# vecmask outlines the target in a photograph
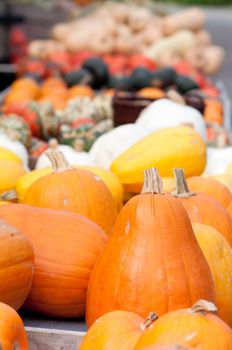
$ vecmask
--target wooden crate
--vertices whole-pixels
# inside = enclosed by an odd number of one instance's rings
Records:
[[[26,330],[29,341],[29,349],[32,350],[76,350],[78,349],[83,338],[86,332],[75,331],[59,330],[48,329],[44,328],[26,327]]]

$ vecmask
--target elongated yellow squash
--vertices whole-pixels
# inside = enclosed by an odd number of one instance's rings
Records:
[[[201,174],[205,168],[206,160],[206,146],[200,135],[191,128],[186,126],[177,126],[179,127],[166,128],[152,133],[147,136],[135,144],[115,159],[111,166],[111,170],[118,176],[124,185],[137,183],[138,184],[143,183],[143,173],[145,169],[155,166],[163,177],[173,177],[173,168],[178,167],[183,168],[187,177]]]

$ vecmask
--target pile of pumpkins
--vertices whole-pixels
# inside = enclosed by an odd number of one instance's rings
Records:
[[[150,58],[156,62],[159,67],[167,66],[185,59],[189,60],[193,65],[196,68],[207,74],[213,74],[218,71],[223,61],[224,56],[224,52],[223,48],[213,45],[210,34],[204,29],[205,23],[205,16],[203,12],[200,8],[195,8],[185,9],[162,17],[154,14],[149,8],[138,6],[133,3],[117,3],[113,1],[107,1],[92,12],[89,12],[80,18],[66,23],[59,23],[53,27],[50,38],[46,40],[35,40],[30,43],[28,51],[31,57],[42,58],[46,58],[52,55],[66,52],[75,53],[85,51],[92,51],[104,55],[114,53],[128,55],[132,53],[142,54]]]
[[[16,345],[26,350],[27,342],[22,323],[15,310],[22,308],[56,318],[85,317],[89,329],[81,345],[80,350],[101,349],[119,350],[168,349],[231,350],[232,346],[232,253],[232,194],[228,187],[211,177],[202,177],[207,159],[206,145],[200,134],[190,127],[178,125],[153,131],[123,150],[114,157],[110,152],[115,150],[116,143],[123,144],[128,135],[123,139],[117,136],[108,151],[108,168],[76,165],[74,160],[69,161],[60,150],[49,149],[46,154],[51,166],[27,172],[21,158],[8,148],[0,147],[0,192],[2,200],[0,208],[0,236],[1,248],[0,271],[0,303],[0,316],[6,321],[0,327],[0,344],[5,349]]]

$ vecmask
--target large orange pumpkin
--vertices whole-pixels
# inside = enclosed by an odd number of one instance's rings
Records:
[[[212,178],[208,177],[204,178],[205,177],[192,177],[187,180],[187,183],[190,190],[194,192],[200,192],[210,196],[219,202],[226,208],[227,208],[232,201],[232,195],[228,188],[224,185],[218,181]]]
[[[21,307],[28,295],[31,287],[34,268],[34,252],[31,244],[27,237],[23,235],[20,231],[1,220],[0,225],[0,296],[0,301],[9,305],[17,310]],[[7,205],[3,206],[8,208],[12,206]]]
[[[81,345],[80,350],[94,350],[92,349],[103,350],[107,349],[114,350],[132,350],[137,342],[140,336],[153,321],[157,318],[155,314],[151,313],[149,317],[145,320],[137,314],[132,312],[124,311],[116,310],[118,311],[113,311],[106,314],[101,317],[94,323],[85,336]]]
[[[166,314],[152,324],[150,326],[141,336],[133,350],[142,350],[145,346],[158,344],[163,345],[182,344],[180,345],[196,348],[199,346],[204,350],[232,350],[232,329],[223,321],[220,318],[213,314],[218,309],[212,304],[205,301],[200,301],[190,309],[179,310]]]
[[[176,344],[178,345],[157,345],[145,346],[140,349],[142,350],[202,350],[202,347],[189,347],[183,346]]]
[[[213,278],[215,286],[216,294],[216,302],[218,309],[218,315],[225,321],[232,326],[232,251],[230,246],[222,234],[221,234],[212,227],[207,225],[197,223],[193,223],[193,229],[199,244],[208,262]]]
[[[24,350],[29,350],[27,338],[23,323],[16,311],[6,304],[0,303],[0,349],[5,350],[11,350],[9,349],[15,350],[19,349]]]
[[[214,300],[215,295],[212,277],[207,263],[194,235],[187,213],[179,201],[169,194],[163,194],[161,179],[155,169],[150,169],[145,172],[145,181],[142,193],[132,198],[122,209],[116,221],[109,243],[97,262],[90,279],[87,297],[87,322],[89,326],[103,314],[113,310],[121,309],[135,312],[144,317],[153,309],[159,316],[171,310],[190,306],[200,298],[205,298],[209,300]]]
[[[175,169],[176,185],[176,190],[173,194],[182,204],[188,213],[190,218],[191,222],[196,222],[208,225],[213,227],[221,233],[227,240],[232,247],[232,220],[229,214],[225,208],[217,201],[213,198],[203,193],[197,193],[191,192],[188,188],[184,174],[183,169]]]
[[[97,176],[91,172],[85,169],[73,168],[70,166],[62,153],[58,151],[51,151],[47,153],[51,161],[54,172],[36,180],[28,190],[24,198],[24,203],[38,207],[56,209],[62,209],[78,213],[92,220],[102,227],[108,234],[111,230],[117,215],[117,208],[111,193],[103,181]]]
[[[30,293],[25,305],[28,309],[48,315],[60,317],[72,317],[83,316],[85,311],[86,292],[90,275],[96,260],[107,242],[107,237],[100,227],[86,218],[73,213],[59,210],[40,209],[20,204],[12,204],[11,206],[0,206],[0,216],[19,229],[23,231],[33,244],[35,252],[35,271]],[[19,280],[19,275],[14,280]],[[15,293],[18,293],[17,288],[15,288]]]

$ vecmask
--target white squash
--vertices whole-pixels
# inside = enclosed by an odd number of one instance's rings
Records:
[[[54,141],[56,140],[52,140],[52,143],[50,143],[50,147],[44,152],[41,154],[37,161],[35,169],[39,169],[49,167],[51,164],[47,156],[46,157],[46,152],[53,150],[61,151],[65,156],[68,161],[71,165],[84,165],[93,166],[95,165],[94,161],[92,161],[89,155],[89,153],[85,152],[78,152],[76,151],[71,147],[67,145],[61,145]]]
[[[24,145],[20,142],[12,139],[8,136],[4,134],[0,134],[0,145],[13,152],[21,159],[24,166],[27,169],[28,164],[29,160],[29,156],[27,151]]]
[[[229,164],[232,162],[232,147],[230,146],[231,147],[218,148],[212,147],[208,147],[207,150],[207,162],[205,170],[206,175],[217,175],[225,173]]]
[[[95,162],[98,167],[101,167],[106,169],[110,169],[111,164],[115,158],[129,148],[138,141],[146,136],[150,131],[142,126],[135,124],[126,124],[119,126],[99,137],[95,142],[90,150],[90,155],[91,159]]]
[[[137,120],[136,119],[136,124],[147,128],[151,131],[155,131],[164,128],[177,126],[183,124],[192,125],[196,132],[198,132],[205,141],[206,139],[206,126],[202,116],[200,112],[194,108],[189,106],[180,104],[172,101],[168,99],[161,99],[152,103],[146,108],[141,112]]]

